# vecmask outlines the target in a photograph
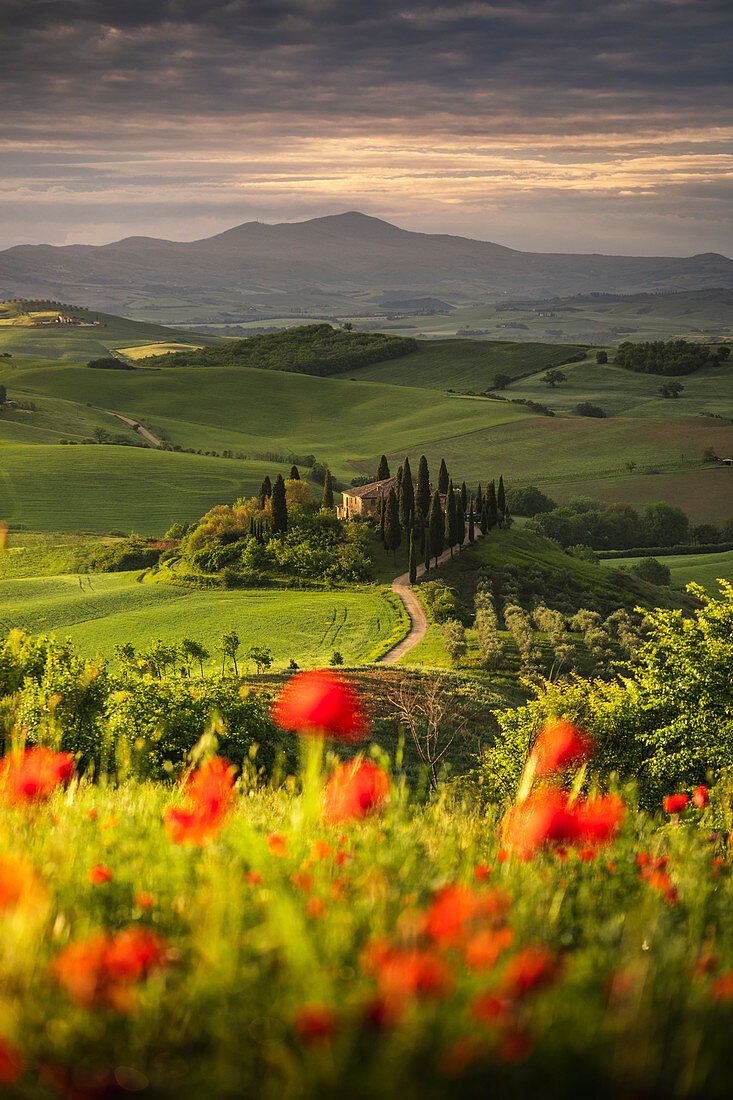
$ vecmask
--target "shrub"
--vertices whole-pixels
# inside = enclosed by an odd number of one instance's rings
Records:
[[[539,514],[551,511],[557,507],[557,503],[550,498],[534,485],[520,487],[514,487],[507,490],[506,499],[512,514],[530,517]]]
[[[644,580],[656,585],[669,585],[671,580],[671,573],[669,567],[660,562],[655,557],[645,557],[630,567],[630,571],[634,573]]]
[[[602,408],[587,401],[577,404],[574,410],[578,415],[595,418],[606,418],[607,414]]]

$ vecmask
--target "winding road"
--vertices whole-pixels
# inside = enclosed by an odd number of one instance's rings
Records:
[[[409,573],[405,573],[395,578],[391,585],[391,589],[403,603],[411,621],[411,627],[406,637],[381,657],[378,663],[393,665],[415,647],[426,635],[429,625],[428,618],[420,601],[410,587]],[[451,552],[448,548],[438,559],[438,565],[450,560]],[[422,576],[425,572],[425,565],[420,563],[417,567],[417,577]],[[481,538],[481,530],[476,526],[475,539]],[[462,547],[469,545],[467,536]]]

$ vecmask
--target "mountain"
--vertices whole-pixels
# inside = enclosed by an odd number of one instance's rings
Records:
[[[107,309],[133,317],[199,321],[277,317],[285,311],[359,313],[386,299],[393,303],[432,295],[457,305],[521,296],[536,298],[594,292],[623,293],[733,288],[733,261],[713,252],[687,258],[525,253],[492,243],[455,236],[411,232],[355,211],[296,223],[267,224],[251,221],[209,238],[186,243],[134,236],[103,246],[20,245],[0,252],[0,298],[46,298],[81,302],[94,309]]]

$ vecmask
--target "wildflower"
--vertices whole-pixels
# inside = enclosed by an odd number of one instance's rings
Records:
[[[592,755],[595,748],[594,743],[588,735],[566,720],[559,719],[550,721],[544,724],[538,735],[530,755],[529,767],[534,775],[541,776],[552,774]]]
[[[55,788],[70,779],[74,771],[74,760],[70,753],[55,753],[43,746],[26,750],[22,753],[12,753],[4,757],[0,763],[0,791],[7,802],[14,804],[24,804],[49,798]]]
[[[99,885],[111,881],[114,877],[113,873],[103,864],[93,866],[90,870],[89,875],[92,884]]]
[[[314,670],[297,674],[288,681],[273,709],[273,718],[281,727],[310,735],[326,735],[348,742],[359,742],[365,737],[367,725],[366,718],[356,695],[349,684],[325,670]]]
[[[255,870],[249,870],[246,875],[246,880],[249,884],[254,886],[259,885],[263,882],[263,877],[259,871]]]
[[[719,976],[713,983],[710,990],[710,995],[714,1001],[719,1001],[729,1002],[733,1001],[733,971],[727,971]]]
[[[396,948],[389,951],[377,967],[377,979],[380,991],[387,1000],[393,1000],[398,1004],[412,997],[423,997],[435,1000],[440,1000],[448,996],[452,988],[452,974],[445,960],[429,951]]]
[[[457,1039],[443,1055],[438,1065],[438,1071],[442,1076],[450,1078],[460,1078],[467,1068],[481,1057],[484,1052],[484,1046],[479,1039],[469,1036],[462,1036]]]
[[[565,841],[577,839],[578,833],[578,825],[575,815],[567,809],[567,799],[563,792],[550,789],[535,791],[523,801],[515,804],[504,819],[503,834],[506,847],[515,849],[529,855],[541,844],[552,841]]]
[[[673,815],[681,813],[686,807],[689,801],[688,795],[683,793],[679,793],[664,797],[663,806],[666,813]]]
[[[504,1019],[511,1010],[509,1000],[505,997],[499,996],[491,990],[479,995],[473,1000],[471,1008],[474,1017],[483,1023],[493,1025]]]
[[[485,863],[475,865],[474,870],[474,876],[477,881],[483,881],[492,874],[492,869]]]
[[[512,996],[518,998],[554,983],[561,971],[561,962],[555,954],[539,946],[529,945],[517,952],[510,961],[505,972],[503,981],[504,989]]]
[[[270,852],[274,855],[280,857],[284,857],[288,855],[287,846],[287,837],[282,834],[272,832],[267,837],[267,842]]]
[[[183,808],[171,807],[164,814],[165,829],[172,840],[179,844],[190,843],[202,846],[217,835],[226,817],[233,797],[234,771],[225,760],[215,757],[204,763],[191,778],[186,787],[186,803]]]
[[[708,788],[704,785],[698,785],[693,792],[692,800],[695,806],[699,809],[702,809],[709,804],[709,795]]]
[[[319,861],[329,856],[332,850],[330,844],[324,840],[317,840],[312,844],[311,851],[311,858],[315,861]]]
[[[0,1086],[7,1085],[12,1085],[18,1078],[22,1072],[24,1067],[24,1060],[23,1056],[19,1050],[4,1038],[0,1036]]]
[[[60,952],[53,965],[54,974],[76,1003],[88,1008],[102,1006],[125,1012],[130,1010],[134,1004],[133,987],[152,972],[165,966],[167,944],[153,933],[143,928],[133,927],[112,936],[100,932],[85,941],[69,945]]]
[[[0,857],[0,912],[14,909],[20,905],[29,906],[36,906],[43,900],[44,892],[39,879],[33,867],[22,861],[13,857]]]
[[[511,945],[513,938],[513,931],[506,926],[497,930],[489,929],[483,929],[471,937],[466,944],[464,950],[464,956],[468,969],[476,971],[484,971],[492,969],[496,963],[502,951]]]
[[[457,884],[451,884],[438,891],[425,915],[423,923],[423,931],[431,939],[442,946],[454,944],[461,938],[465,925],[476,914],[477,902],[475,895],[468,889]]]
[[[336,769],[326,785],[323,802],[323,816],[325,821],[332,824],[359,819],[380,808],[386,800],[390,787],[390,781],[386,772],[370,761],[357,759]]]
[[[135,894],[134,899],[135,905],[144,910],[147,910],[151,908],[155,905],[155,898],[149,892],[140,892]]]
[[[323,914],[325,906],[323,900],[317,897],[311,897],[307,899],[305,908],[307,916],[313,919],[320,918]]]
[[[326,1006],[316,1003],[310,1003],[299,1006],[294,1017],[294,1025],[300,1041],[309,1045],[328,1043],[336,1032],[337,1028],[336,1019],[332,1011]]]
[[[579,836],[583,839],[592,843],[601,843],[610,839],[617,831],[624,819],[626,810],[623,800],[616,795],[607,795],[585,800],[580,800],[575,807],[575,817]]]

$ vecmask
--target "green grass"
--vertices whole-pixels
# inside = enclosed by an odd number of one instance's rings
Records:
[[[544,487],[551,497],[561,503],[573,498],[583,496],[609,503],[624,501],[640,509],[651,502],[666,501],[682,508],[694,523],[708,523],[720,524],[733,517],[733,471],[729,468],[710,465],[701,469],[656,472],[626,476],[609,476],[602,478],[577,479],[574,483],[558,484],[544,483]],[[647,424],[645,431],[647,445],[651,433]],[[685,438],[682,429],[679,437]],[[638,453],[638,449],[629,453]]]
[[[479,393],[492,388],[494,377],[500,373],[516,378],[554,367],[582,349],[541,343],[520,344],[509,341],[484,341],[469,339],[422,341],[419,350],[397,360],[375,364],[344,373],[358,379],[400,385],[427,387],[442,390],[453,389],[460,392],[473,391]]]
[[[0,517],[7,522],[20,523],[41,531],[89,531],[132,530],[141,535],[161,534],[174,522],[192,522],[213,506],[256,494],[264,473],[289,472],[273,463],[251,462],[116,446],[31,446],[0,444]]]
[[[672,586],[682,587],[691,582],[698,583],[713,593],[717,593],[719,587],[717,583],[720,578],[733,582],[733,551],[694,555],[672,555],[658,556],[658,560],[670,569]],[[614,566],[628,568],[639,563],[640,557],[614,559]]]
[[[185,636],[193,637],[212,651],[223,631],[237,629],[245,649],[254,644],[272,648],[276,668],[285,668],[292,657],[302,667],[327,664],[334,649],[341,652],[346,664],[366,661],[377,646],[390,635],[398,619],[393,608],[377,589],[327,591],[269,590],[207,592],[162,585],[139,583],[139,572],[114,574],[95,574],[0,580],[0,635],[17,626],[28,633],[53,632],[60,638],[70,637],[82,653],[91,657],[99,652],[111,657],[114,645],[128,640],[140,648],[159,636],[173,642]]]
[[[79,327],[67,325],[40,325],[32,323],[42,318],[56,316],[58,311],[23,309],[13,302],[2,302],[0,306],[0,353],[9,352],[15,358],[35,358],[74,361],[105,357],[122,348],[132,348],[141,345],[177,343],[195,347],[222,343],[221,338],[146,322],[134,321],[116,315],[73,307],[63,313],[90,321],[99,320],[100,324],[92,327]]]

